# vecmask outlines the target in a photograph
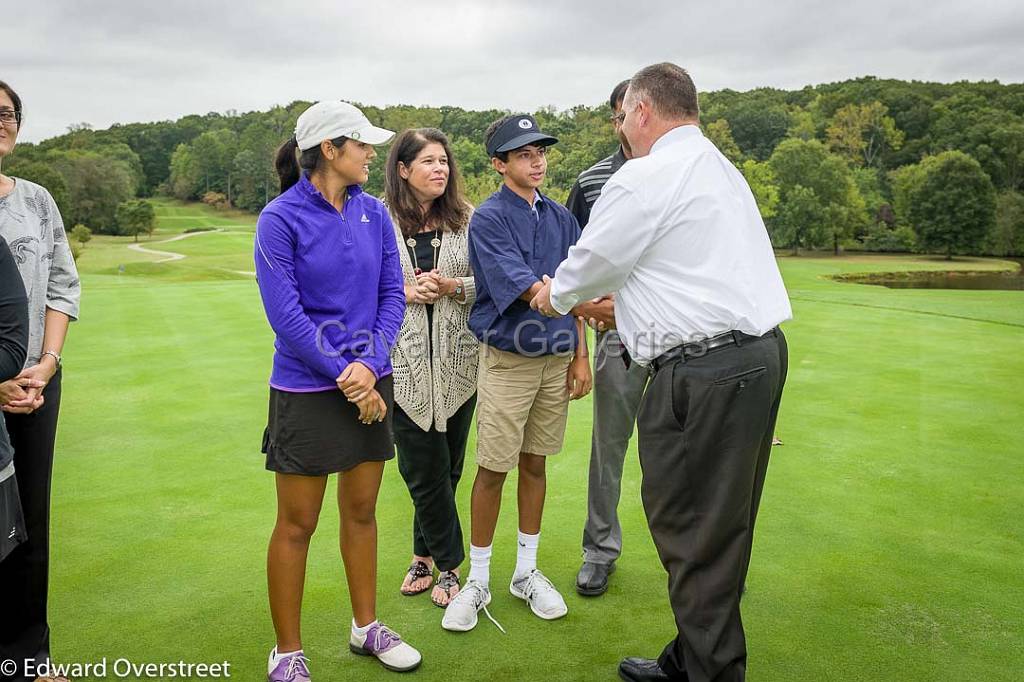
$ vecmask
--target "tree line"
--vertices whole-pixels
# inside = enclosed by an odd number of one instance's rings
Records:
[[[723,89],[701,95],[703,131],[747,177],[777,247],[795,249],[853,249],[964,254],[1024,255],[1024,85],[993,82],[924,83],[867,77],[788,91],[768,87],[744,92]],[[146,230],[143,207],[127,203],[158,194],[257,212],[278,193],[272,161],[276,147],[291,134],[297,117],[310,103],[300,101],[259,112],[192,115],[170,122],[119,124],[102,131],[80,123],[66,133],[35,145],[19,144],[4,170],[50,188],[69,225],[82,224],[99,233],[137,234]],[[482,146],[486,125],[506,112],[496,110],[472,111],[456,107],[360,106],[374,124],[398,131],[411,127],[438,127],[449,135],[469,200],[477,204],[499,186]],[[550,151],[546,193],[563,201],[578,173],[616,149],[606,105],[533,111],[542,128],[561,139]],[[382,147],[366,189],[377,196],[383,192],[383,160],[388,148]]]

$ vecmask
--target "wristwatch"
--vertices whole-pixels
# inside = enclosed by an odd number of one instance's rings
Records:
[[[458,279],[459,283],[454,290],[453,297],[457,298],[461,298],[464,292],[464,288],[461,280]]]
[[[51,356],[55,359],[58,370],[61,369],[62,363],[61,355],[56,352],[51,350],[47,350],[42,353],[43,357],[47,355]]]

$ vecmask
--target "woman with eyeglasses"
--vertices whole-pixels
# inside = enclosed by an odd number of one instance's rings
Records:
[[[20,668],[13,680],[29,679],[21,668],[26,660],[37,667],[49,660],[50,641],[47,615],[50,489],[56,432],[61,396],[61,355],[69,323],[79,315],[80,283],[59,210],[49,192],[37,184],[2,174],[2,160],[13,151],[23,120],[21,99],[10,86],[0,80],[0,235],[10,247],[28,296],[29,336],[26,364],[17,376],[0,384],[0,404],[14,454],[14,465],[28,539],[0,563],[0,599],[5,617],[0,618],[0,659],[13,659]]]
[[[413,558],[399,591],[408,597],[432,589],[433,604],[445,608],[460,588],[459,566],[465,559],[462,531],[454,495],[461,476],[475,406],[479,344],[468,328],[468,316],[475,298],[475,281],[469,264],[467,231],[471,208],[461,195],[459,176],[447,137],[438,128],[407,129],[393,143],[386,166],[386,199],[399,241],[407,307],[403,324],[392,357],[395,373],[396,408],[393,422],[399,467],[415,506],[412,531]],[[436,582],[432,579],[435,566],[439,572]]]

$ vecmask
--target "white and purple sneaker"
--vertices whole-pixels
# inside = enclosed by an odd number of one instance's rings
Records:
[[[269,664],[268,682],[310,682],[310,673],[307,666],[308,660],[301,650],[292,654],[285,656],[275,665],[274,660],[277,653],[277,648],[271,651]]]
[[[375,656],[386,669],[397,672],[407,672],[416,669],[422,662],[421,654],[415,649],[403,641],[398,634],[386,626],[378,622],[374,622],[364,636],[351,630],[349,647],[352,652],[358,655],[369,656]]]

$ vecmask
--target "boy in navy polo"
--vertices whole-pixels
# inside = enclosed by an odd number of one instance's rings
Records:
[[[568,610],[562,597],[535,565],[546,488],[545,460],[562,448],[569,401],[587,395],[592,383],[583,324],[571,316],[551,320],[530,309],[529,302],[548,276],[553,274],[581,233],[569,210],[538,192],[547,171],[546,148],[558,140],[541,132],[532,116],[514,114],[492,123],[484,136],[493,167],[503,178],[503,187],[479,206],[470,221],[469,254],[476,281],[477,298],[470,315],[469,327],[481,342],[477,413],[477,474],[472,491],[470,572],[465,586],[446,609],[442,624],[447,630],[466,631],[476,626],[478,612],[490,603],[489,562],[506,473],[518,467],[519,534],[516,569],[509,587],[512,594],[526,601],[537,616],[549,620],[564,616]]]

